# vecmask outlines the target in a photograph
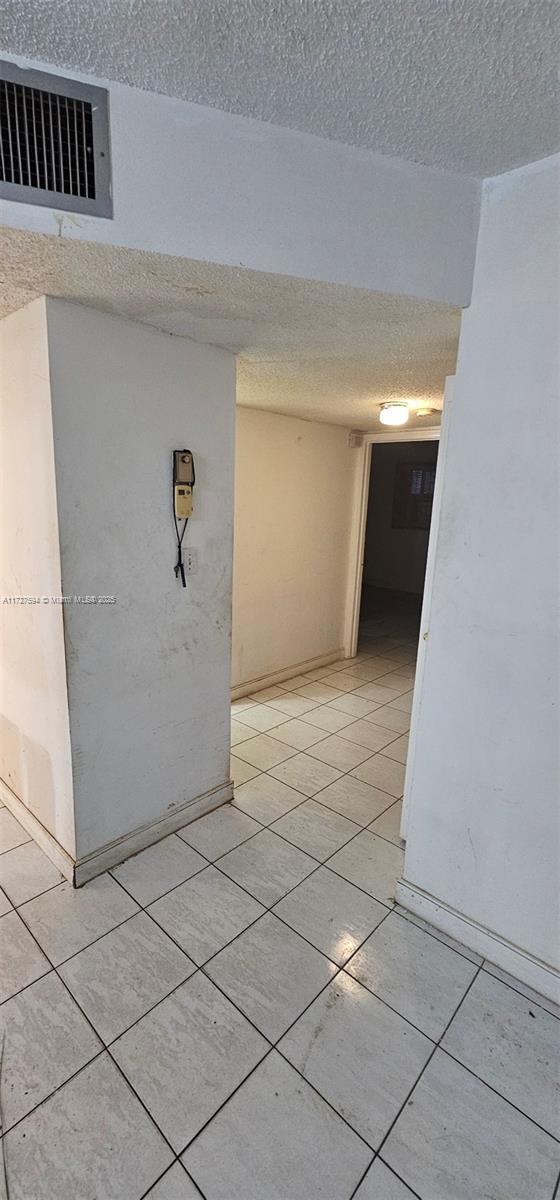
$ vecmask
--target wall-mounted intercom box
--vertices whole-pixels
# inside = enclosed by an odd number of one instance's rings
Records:
[[[193,454],[189,449],[173,450],[173,513],[177,538],[177,561],[174,569],[176,578],[181,578],[182,587],[186,587],[185,568],[182,548],[183,540],[189,519],[192,515],[193,501],[193,490],[195,482],[195,474]],[[191,562],[188,566],[187,573],[194,573],[196,569]],[[181,532],[179,530],[180,521],[184,522]]]
[[[194,465],[192,453],[188,450],[175,450],[174,455],[174,509],[177,520],[186,520],[192,515],[192,493],[194,482]]]

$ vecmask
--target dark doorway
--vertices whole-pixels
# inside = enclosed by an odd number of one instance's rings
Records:
[[[372,450],[360,614],[360,639],[390,634],[417,635],[419,630],[438,449],[438,441],[373,444]]]

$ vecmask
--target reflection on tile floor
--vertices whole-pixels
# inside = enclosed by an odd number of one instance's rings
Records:
[[[356,659],[329,665],[244,698],[232,705],[234,802],[182,829],[75,893],[5,808],[0,810],[0,1025],[5,1037],[0,1093],[8,1200],[317,1200],[552,1200],[560,1173],[559,1009],[394,904],[394,884],[403,860],[400,817],[415,658],[413,637],[380,637],[365,643]]]

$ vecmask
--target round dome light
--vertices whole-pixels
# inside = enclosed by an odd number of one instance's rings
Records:
[[[396,426],[404,425],[409,420],[409,411],[408,404],[404,402],[390,402],[382,405],[380,411],[379,418],[381,423],[385,425]]]

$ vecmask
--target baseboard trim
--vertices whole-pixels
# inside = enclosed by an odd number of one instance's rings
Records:
[[[59,870],[65,878],[78,887],[107,870],[232,799],[233,795],[233,784],[231,780],[197,797],[178,808],[173,813],[141,827],[94,852],[75,860],[45,828],[21,800],[4,781],[0,780],[0,797],[4,804]]]
[[[503,938],[493,931],[452,908],[420,888],[404,880],[399,880],[396,885],[396,900],[404,907],[481,955],[536,991],[556,1003],[560,1003],[560,972],[550,965],[532,956],[526,951]]]
[[[75,861],[72,857],[23,802],[4,781],[0,779],[0,798],[4,804],[62,874],[69,881],[73,880]]]
[[[94,877],[115,866],[165,837],[227,802],[233,798],[233,784],[231,780],[188,802],[171,814],[142,827],[110,843],[89,855],[76,860],[74,871],[74,883],[77,888]]]
[[[250,680],[244,683],[235,685],[231,690],[231,696],[232,700],[240,699],[253,692],[272,686],[285,680],[340,660],[345,657],[344,648],[339,648],[324,655],[297,663],[291,666]]]

